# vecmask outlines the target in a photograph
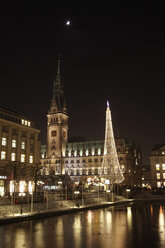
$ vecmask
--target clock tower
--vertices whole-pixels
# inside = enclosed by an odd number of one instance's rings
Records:
[[[68,139],[68,118],[66,106],[66,101],[64,96],[63,87],[61,80],[60,67],[60,56],[58,56],[58,64],[56,78],[54,78],[53,91],[53,95],[51,103],[50,108],[47,115],[47,159],[51,160],[50,167],[51,165],[51,170],[55,171],[55,174],[64,174],[63,158],[65,155],[66,146]]]

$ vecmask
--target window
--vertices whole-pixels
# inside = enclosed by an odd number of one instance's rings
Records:
[[[165,179],[165,173],[163,173],[163,179]]]
[[[77,160],[76,163],[80,163],[80,160]]]
[[[165,170],[165,164],[162,164],[162,170]]]
[[[71,163],[74,163],[74,160],[71,160]]]
[[[5,151],[1,151],[1,160],[5,160],[6,158],[6,152]]]
[[[17,130],[13,128],[12,133],[14,135],[18,134],[17,133]]]
[[[156,178],[159,179],[160,179],[160,173],[156,173]]]
[[[29,163],[33,163],[33,156],[31,154],[29,157]]]
[[[12,147],[15,148],[16,148],[16,140],[14,138],[12,141]]]
[[[156,170],[160,170],[160,164],[156,164]]]
[[[25,162],[25,154],[21,154],[21,162]]]
[[[158,188],[161,187],[161,182],[157,182],[157,186]]]
[[[21,149],[25,149],[26,145],[25,147],[25,141],[22,141],[21,144]]]
[[[22,136],[25,137],[27,136],[27,132],[26,131],[22,131]]]
[[[2,146],[6,146],[7,144],[7,139],[4,137],[2,137]]]
[[[34,144],[32,142],[30,145],[30,151],[33,152],[34,148]]]
[[[15,161],[16,159],[16,154],[15,153],[11,153],[11,161]]]

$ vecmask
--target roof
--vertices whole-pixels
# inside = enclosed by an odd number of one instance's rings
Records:
[[[152,151],[157,151],[161,149],[161,148],[165,146],[165,144],[155,144],[152,149]]]

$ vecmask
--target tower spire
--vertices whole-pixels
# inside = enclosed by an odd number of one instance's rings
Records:
[[[61,74],[60,70],[61,58],[60,54],[58,54],[57,63],[57,72],[55,77],[54,75],[53,91],[53,95],[51,103],[50,110],[49,112],[54,113],[62,112],[66,114],[66,104],[64,95],[62,82],[61,79]]]
[[[109,106],[109,101],[107,101],[106,118],[105,138],[104,145],[104,152],[102,166],[101,173],[101,177],[106,178],[110,180],[110,184],[119,183],[121,183],[124,179],[123,173],[122,173],[118,159],[114,137],[113,129],[112,125],[111,112]]]

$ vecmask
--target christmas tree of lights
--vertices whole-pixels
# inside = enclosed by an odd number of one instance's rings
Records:
[[[112,121],[111,116],[111,112],[109,107],[109,103],[107,100],[106,119],[105,140],[104,143],[104,152],[102,165],[101,174],[100,176],[103,178],[109,179],[110,180],[110,184],[117,184],[121,183],[124,179],[123,173],[122,173],[119,162],[117,153],[116,148],[113,131]]]

